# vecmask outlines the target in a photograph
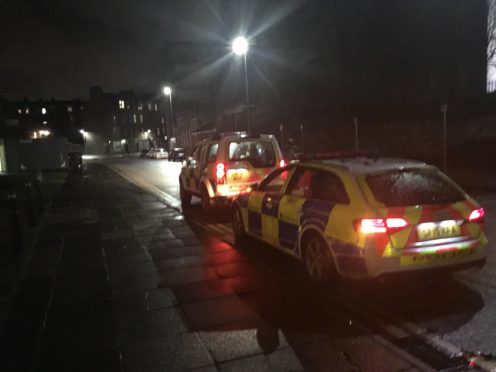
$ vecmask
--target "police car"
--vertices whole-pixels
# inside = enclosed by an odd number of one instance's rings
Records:
[[[253,184],[259,182],[268,174],[275,169],[285,165],[277,140],[273,135],[263,134],[256,134],[240,132],[224,133],[202,142],[194,148],[193,155],[182,168],[179,179],[180,198],[183,205],[189,204],[193,195],[201,198],[201,204],[205,212],[209,212],[213,206],[220,205],[230,206],[233,198],[241,194],[249,192]]]
[[[485,247],[487,240],[484,230],[484,210],[458,186],[435,167],[418,161],[386,157],[376,158],[364,156],[338,156],[330,155],[319,159],[306,160],[286,166],[273,172],[264,179],[255,190],[236,199],[232,207],[233,230],[237,242],[249,235],[257,238],[303,261],[310,277],[316,281],[328,280],[338,275],[355,279],[374,278],[387,274],[435,268],[456,269],[483,265],[485,261]]]

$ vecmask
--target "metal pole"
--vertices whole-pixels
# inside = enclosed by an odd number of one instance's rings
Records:
[[[173,116],[172,99],[172,92],[169,96],[170,102],[170,106],[171,124],[171,137],[174,137],[174,120]]]
[[[353,119],[355,130],[355,151],[358,151],[358,119],[359,118],[355,117]]]
[[[250,113],[249,94],[248,80],[247,65],[247,61],[246,52],[244,55],[244,60],[245,78],[246,98],[246,109],[247,131],[250,131]]]

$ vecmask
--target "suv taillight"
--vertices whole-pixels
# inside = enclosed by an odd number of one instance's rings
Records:
[[[285,166],[286,164],[285,160],[283,159],[282,158],[279,162],[279,167],[281,167],[281,168]]]
[[[387,218],[385,219],[381,218],[376,219],[361,219],[355,220],[354,226],[357,231],[363,234],[386,233],[394,232],[403,229],[409,225],[408,221],[402,218]]]
[[[224,163],[220,162],[216,164],[216,183],[218,184],[222,184],[226,183],[226,175],[227,171],[226,166]]]

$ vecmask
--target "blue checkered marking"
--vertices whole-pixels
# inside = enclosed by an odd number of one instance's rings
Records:
[[[262,236],[262,218],[260,213],[254,211],[248,210],[248,222],[249,230],[250,232],[259,236]]]
[[[302,216],[300,222],[301,226],[303,227],[308,224],[311,223],[318,226],[323,230],[325,230],[331,213],[335,205],[336,204],[324,201],[309,199],[311,200],[306,200],[302,207]]]
[[[243,195],[239,196],[237,200],[240,206],[240,207],[245,208],[249,207],[248,206],[249,195],[247,194],[248,195]]]
[[[298,234],[300,226],[304,227],[305,225],[310,224],[318,226],[323,231],[325,230],[330,214],[335,204],[328,202],[310,199],[305,201],[302,207],[301,216],[299,223],[295,225],[284,221],[279,221],[279,242],[281,246],[294,250],[297,246]]]

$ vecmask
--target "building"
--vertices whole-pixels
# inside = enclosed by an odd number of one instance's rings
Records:
[[[153,146],[167,146],[167,140],[171,137],[170,116],[168,112],[169,104],[165,101],[163,96],[151,93],[141,95],[137,95],[132,91],[124,91],[117,93],[104,92],[101,86],[90,87],[87,115],[85,117],[85,131],[95,138],[87,138],[86,142],[89,152],[134,152]]]

